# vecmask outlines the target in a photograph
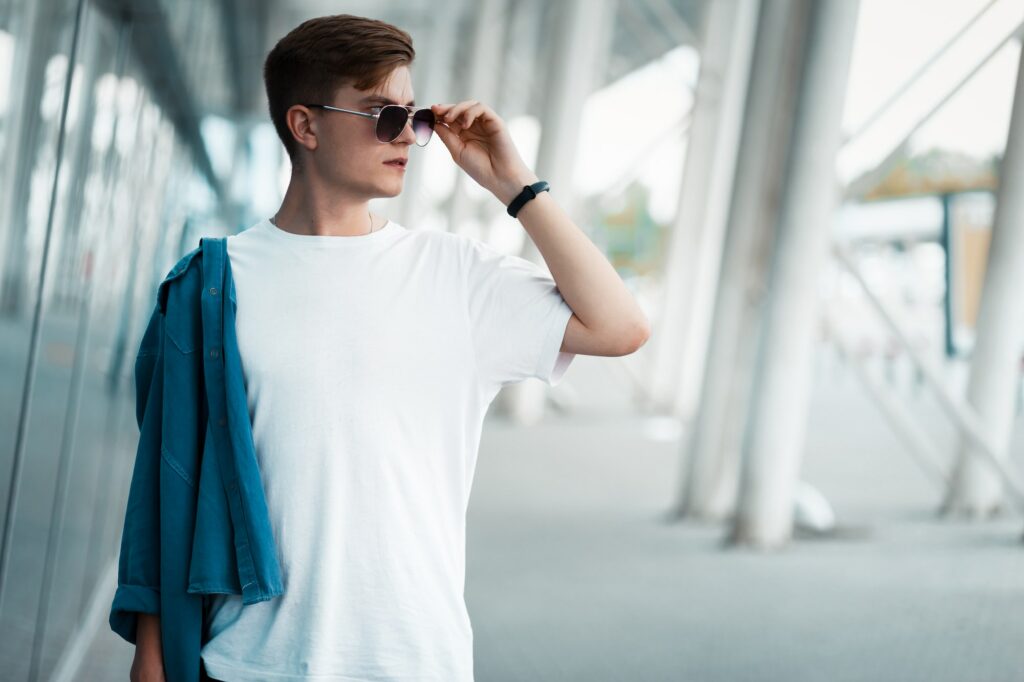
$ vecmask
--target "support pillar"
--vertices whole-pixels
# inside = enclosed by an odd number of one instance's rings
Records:
[[[1024,48],[1020,54],[1015,94],[1007,142],[1000,169],[999,188],[967,387],[967,401],[976,411],[998,448],[998,455],[1007,462],[1014,424],[1016,393],[1021,377],[1022,350],[1024,346],[1024,314],[1020,308],[1019,286],[1024,268],[1024,194],[1020,189],[1024,184]],[[940,509],[941,513],[979,518],[1009,511],[1005,504],[1001,479],[978,453],[972,452],[968,439],[961,439],[950,487]]]
[[[505,53],[503,40],[505,36],[503,26],[508,18],[508,0],[483,0],[474,5],[474,22],[472,50],[467,61],[468,69],[455,101],[474,99],[495,108],[503,57]],[[467,222],[474,218],[476,205],[483,199],[495,201],[485,190],[480,191],[481,198],[474,198],[470,193],[475,191],[475,182],[464,172],[457,173],[449,210],[449,221],[450,231],[469,234],[475,237],[480,237],[468,230]]]
[[[430,23],[425,44],[429,45],[429,49],[419,51],[412,67],[416,101],[424,105],[449,102],[454,96],[451,91],[451,74],[454,67],[455,48],[458,44],[457,38],[458,20],[463,11],[464,0],[457,0],[445,5],[445,11],[429,13]],[[414,147],[411,151],[411,162],[408,166],[402,192],[399,196],[385,201],[387,206],[397,214],[396,221],[415,230],[425,213],[430,209],[429,198],[425,193],[427,158],[437,153],[444,157],[446,163],[452,163],[437,133],[424,148]]]
[[[657,328],[652,339],[654,358],[650,375],[652,402],[647,409],[673,413],[691,422],[697,400],[722,251],[729,200],[732,191],[744,103],[747,89],[759,0],[724,0],[709,4],[703,33],[700,67],[677,212],[669,236],[668,253],[663,269],[666,277],[664,300]]]
[[[793,94],[798,80],[803,26],[793,20],[797,0],[774,0],[760,3],[738,151],[743,161],[737,164],[729,206],[723,252],[696,416],[687,435],[686,450],[688,471],[682,482],[676,515],[718,521],[733,513],[738,478],[740,442],[745,422],[761,309],[766,283],[770,249],[779,212],[779,201],[795,102]]]
[[[819,325],[818,304],[820,272],[827,255],[832,222],[840,190],[835,164],[841,143],[841,124],[859,5],[856,0],[801,0],[791,4],[790,23],[802,29],[804,49],[782,67],[797,77],[797,87],[782,96],[797,100],[778,222],[762,338],[756,361],[749,420],[742,449],[742,465],[737,510],[728,541],[770,548],[786,544],[792,536],[794,505],[811,399],[814,361]],[[788,102],[780,102],[779,110],[789,110]]]
[[[542,130],[535,172],[542,179],[550,182],[552,194],[569,215],[575,218],[579,213],[576,209],[572,175],[579,144],[580,119],[587,99],[592,92],[602,85],[611,46],[612,27],[616,6],[615,0],[566,0],[552,7],[557,18],[547,38],[554,48],[546,82],[541,119]],[[504,403],[513,419],[521,423],[535,422],[544,414],[545,384],[535,380],[516,383],[503,389]],[[526,236],[521,257],[536,262],[542,260],[536,245]]]

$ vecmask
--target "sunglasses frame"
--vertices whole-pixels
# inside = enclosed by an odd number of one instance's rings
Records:
[[[409,124],[409,120],[414,118],[419,111],[428,111],[435,119],[436,126],[436,117],[431,109],[426,107],[418,109],[404,105],[391,104],[380,106],[374,106],[373,109],[379,109],[376,113],[369,113],[346,109],[323,104],[303,104],[302,106],[313,108],[321,108],[327,110],[353,114],[365,117],[378,119],[375,128],[375,137],[379,143],[384,144],[392,142],[404,132],[404,126],[400,129],[398,134],[390,140],[384,141],[380,140],[376,130],[380,123],[380,116],[384,109],[391,107],[405,109],[407,113],[407,118],[405,126]],[[431,134],[422,145],[417,140],[416,144],[421,147],[426,145],[433,136],[434,126],[431,126]]]

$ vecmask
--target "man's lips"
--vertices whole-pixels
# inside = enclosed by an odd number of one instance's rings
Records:
[[[404,168],[407,163],[407,159],[403,158],[397,158],[399,159],[394,159],[384,162],[385,165],[390,165],[399,166]]]

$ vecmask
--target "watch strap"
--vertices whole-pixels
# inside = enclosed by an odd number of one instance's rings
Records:
[[[541,192],[550,190],[549,184],[542,180],[530,185],[524,186],[522,190],[511,202],[507,208],[507,212],[511,217],[515,218],[521,208],[529,201],[535,198]]]

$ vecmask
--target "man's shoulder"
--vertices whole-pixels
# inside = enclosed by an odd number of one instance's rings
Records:
[[[199,245],[180,258],[168,272],[158,287],[158,300],[161,310],[166,311],[166,306],[169,289],[172,285],[179,286],[193,285],[198,289],[202,284],[202,274],[190,275],[202,268],[202,255],[204,240],[209,241],[208,236],[200,239]]]
[[[172,268],[168,272],[163,281],[167,282],[180,276],[186,271],[196,257],[202,250],[202,241],[200,245],[190,251],[180,258]]]
[[[468,235],[462,233],[439,229],[419,229],[417,230],[410,230],[410,234],[414,235],[419,239],[438,245],[439,248],[446,248],[458,252],[462,252],[470,248],[476,239]]]

